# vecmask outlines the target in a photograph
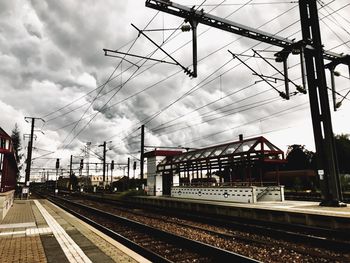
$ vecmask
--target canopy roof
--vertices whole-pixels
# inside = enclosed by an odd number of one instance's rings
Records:
[[[157,167],[158,172],[174,170],[183,171],[188,171],[202,169],[218,169],[226,167],[224,166],[236,165],[244,163],[253,163],[257,161],[275,163],[285,163],[284,152],[274,145],[265,138],[261,136],[259,137],[238,141],[228,143],[201,149],[186,152],[173,156],[166,157]]]

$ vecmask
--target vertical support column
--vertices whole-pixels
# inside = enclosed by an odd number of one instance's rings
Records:
[[[197,29],[198,21],[194,20],[191,20],[190,22],[192,29],[192,43],[193,49],[192,47],[193,57],[193,77],[196,78],[197,76]]]
[[[335,84],[334,73],[335,75],[334,70],[335,70],[334,67],[330,67],[329,70],[330,70],[331,84],[332,95],[333,107],[334,111],[337,111],[337,108],[336,103],[337,105],[336,98]]]
[[[307,74],[307,79],[309,90],[309,95],[312,119],[317,156],[317,165],[320,178],[323,185],[322,190],[323,200],[319,205],[326,206],[346,206],[342,201],[342,196],[340,187],[339,174],[337,164],[335,148],[327,89],[323,56],[323,49],[320,32],[317,5],[315,0],[299,0],[299,4],[302,32],[304,44],[312,46],[312,48],[305,48],[305,59]]]
[[[87,179],[89,176],[89,164],[90,152],[91,142],[87,142],[86,145],[86,169]]]
[[[140,175],[141,181],[144,177],[144,125],[142,125],[141,128],[141,145],[140,162]]]
[[[70,177],[68,178],[70,178],[69,183],[69,190],[71,190],[72,186],[72,175],[73,177],[72,169],[73,155],[71,155],[70,158],[70,174],[69,172]]]
[[[26,186],[28,181],[29,183],[30,179],[31,166],[32,154],[33,140],[34,136],[34,132],[35,118],[30,118],[32,119],[31,124],[31,129],[30,140],[28,144],[27,159],[26,171],[25,178],[25,184]]]
[[[288,58],[286,57],[283,61],[284,75],[285,89],[286,99],[288,100],[290,99],[289,84],[288,66]]]
[[[306,76],[305,59],[305,49],[302,45],[300,48],[300,63],[301,71],[302,83],[302,87],[305,91],[305,94],[307,89]]]
[[[106,141],[104,141],[103,146],[103,186],[105,186],[105,182],[106,170]]]
[[[129,180],[130,178],[130,159],[128,156],[127,167],[127,176]]]

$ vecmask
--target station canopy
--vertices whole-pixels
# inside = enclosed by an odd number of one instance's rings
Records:
[[[219,169],[220,170],[226,167],[243,166],[250,166],[259,163],[281,164],[286,162],[283,151],[274,145],[265,138],[261,136],[253,138],[237,141],[205,148],[189,151],[173,156],[169,156],[159,163],[157,167],[157,172],[177,172],[191,171]]]

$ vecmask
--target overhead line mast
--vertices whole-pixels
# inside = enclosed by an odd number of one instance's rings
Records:
[[[349,57],[323,50],[319,25],[319,21],[316,0],[299,0],[299,7],[301,22],[303,40],[297,42],[237,23],[212,15],[206,13],[202,10],[198,10],[174,3],[167,0],[146,0],[145,6],[183,18],[192,25],[192,29],[196,29],[198,23],[199,23],[253,39],[276,46],[283,48],[283,50],[275,54],[277,62],[283,62],[286,66],[286,61],[290,53],[296,54],[300,54],[301,60],[305,59],[305,69],[302,65],[302,71],[303,83],[305,83],[304,77],[307,76],[307,80],[315,143],[318,156],[318,173],[322,183],[322,188],[323,200],[319,205],[330,206],[346,206],[343,201],[340,185],[338,166],[336,156],[334,138],[328,96],[327,85],[326,81],[324,59],[332,61],[327,66],[331,68],[339,64],[343,64],[350,65]],[[193,44],[193,60],[197,59],[197,47]],[[193,42],[196,42],[196,37],[193,33]],[[197,65],[197,61],[193,61],[193,65]]]

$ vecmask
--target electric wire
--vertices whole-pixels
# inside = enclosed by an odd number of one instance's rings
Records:
[[[207,58],[213,54],[214,54],[219,51],[233,43],[239,40],[244,37],[238,37],[238,38],[223,46],[207,55],[201,59],[199,61],[203,60]],[[297,7],[297,5],[293,7],[292,7],[286,11],[285,11],[273,18],[263,24],[259,27],[257,28],[260,28],[271,22],[276,19],[289,12],[295,8]],[[261,43],[260,41],[259,43],[253,46],[253,48],[257,45]],[[226,18],[231,15],[233,14],[231,12],[231,14],[226,17]],[[237,66],[241,65],[240,64],[240,63],[236,65]],[[245,52],[249,50],[251,49],[247,49]],[[205,32],[209,30],[210,28],[205,31]],[[295,21],[292,25],[296,23]],[[155,114],[159,115],[157,112]],[[136,129],[134,131],[138,129],[136,127]],[[153,116],[152,114],[151,119]],[[280,32],[279,30],[278,34]],[[285,30],[284,28],[283,30]],[[244,53],[243,51],[242,53]],[[123,139],[125,139],[124,137]]]
[[[85,110],[83,114],[78,121],[74,126],[72,130],[68,133],[66,137],[61,144],[61,146],[62,146],[70,134],[74,130],[85,115],[85,114],[89,108],[90,108],[97,97],[103,89],[101,89],[97,95],[92,102],[91,102],[89,107]],[[68,147],[73,141],[74,139],[78,137],[85,128],[91,123],[94,118],[98,115],[99,111],[96,112],[96,113],[80,131],[74,136],[71,140],[64,148],[64,149]],[[102,108],[106,105],[113,99],[115,95],[119,93],[119,92],[128,81],[131,78],[129,77],[127,81],[121,86],[117,89],[107,101]],[[160,12],[157,12],[150,21],[146,24],[145,28],[147,28],[149,25],[155,18],[159,13]],[[119,66],[120,65],[122,64],[122,60],[118,65],[113,71],[109,78],[111,78]],[[137,39],[136,39],[129,48],[128,51],[129,52],[137,41]],[[137,68],[132,74],[131,76],[133,76],[138,70]]]
[[[67,148],[74,140],[74,139],[78,137],[81,133],[93,120],[100,112],[101,111],[97,111],[96,113],[87,123],[71,140],[64,148]],[[122,88],[135,74],[139,69],[138,67],[131,75],[123,85],[112,95],[102,107],[102,109],[107,105]],[[158,11],[155,15],[148,23],[145,27],[144,29],[146,29],[148,26],[158,14],[160,12]],[[73,131],[77,125],[85,115],[86,111],[85,111],[83,115],[78,122],[71,131]],[[131,46],[128,51],[128,53],[133,46],[136,41],[136,39]],[[68,136],[71,132],[66,136],[66,137],[63,142],[69,137]],[[157,48],[152,55],[159,49]],[[205,3],[206,1],[206,0],[202,2]],[[112,72],[114,73],[116,69]],[[62,142],[61,146],[63,144]],[[146,61],[143,63],[144,64]]]
[[[283,110],[277,111],[271,114],[270,112],[269,115],[256,119],[252,121],[249,121],[240,125],[228,128],[214,133],[208,134],[207,135],[195,138],[193,140],[189,141],[187,141],[184,143],[183,144],[187,145],[194,142],[215,136],[216,135],[224,133],[247,125],[252,124],[259,121],[259,122],[267,120],[271,118],[275,118],[277,116],[282,116],[289,113],[287,112],[293,110],[294,110],[299,107],[304,106],[306,105],[305,109],[307,109],[310,107],[306,104],[309,104],[309,101],[304,102],[285,109]],[[345,90],[344,88],[342,91]],[[293,113],[294,111],[290,112]]]
[[[94,89],[89,91],[89,92],[78,98],[67,104],[41,117],[41,118],[45,119],[45,118],[54,114],[68,107],[76,102],[89,95],[95,91],[101,88],[109,82],[107,81],[105,82]],[[118,50],[121,49],[137,39],[137,36],[136,38],[128,42],[119,48],[118,49]],[[48,122],[56,118],[54,118],[46,120],[46,122]],[[111,78],[109,81],[113,80],[115,78]],[[116,75],[115,77],[117,77]]]
[[[154,63],[149,67],[138,74],[132,77],[131,79],[133,79],[137,77],[143,73],[159,63]],[[176,36],[172,38],[171,38],[176,31],[175,31],[171,34],[170,34],[162,45],[166,44],[170,41],[174,39]],[[63,126],[62,126],[55,130],[56,131],[70,126],[78,122],[79,121],[75,121]],[[105,108],[105,110],[106,110],[112,107],[133,97],[135,96],[129,96],[129,97],[123,100],[122,101]],[[73,111],[82,107],[89,103],[89,102],[86,103],[66,113],[60,115],[59,117],[63,116]],[[102,95],[101,96],[101,97],[106,95],[111,92],[115,89],[121,86],[119,85],[116,87],[115,87],[107,93]],[[151,52],[146,56],[149,57],[157,51],[159,49],[155,49],[155,50]],[[182,22],[177,29],[181,28],[183,22]],[[90,115],[83,119],[85,119],[91,117],[93,114]],[[214,7],[213,9],[208,12],[210,12],[216,9]],[[137,63],[138,63],[144,59],[140,59]],[[134,95],[136,95],[140,94],[140,92],[139,92]],[[226,1],[227,0],[223,0],[222,3]],[[178,73],[182,71],[181,69],[180,71],[176,73]],[[186,44],[191,42],[190,41],[186,43]],[[184,47],[185,45],[181,46]],[[175,51],[171,52],[174,53]],[[178,50],[177,48],[176,52]],[[130,68],[133,66],[129,67]]]

